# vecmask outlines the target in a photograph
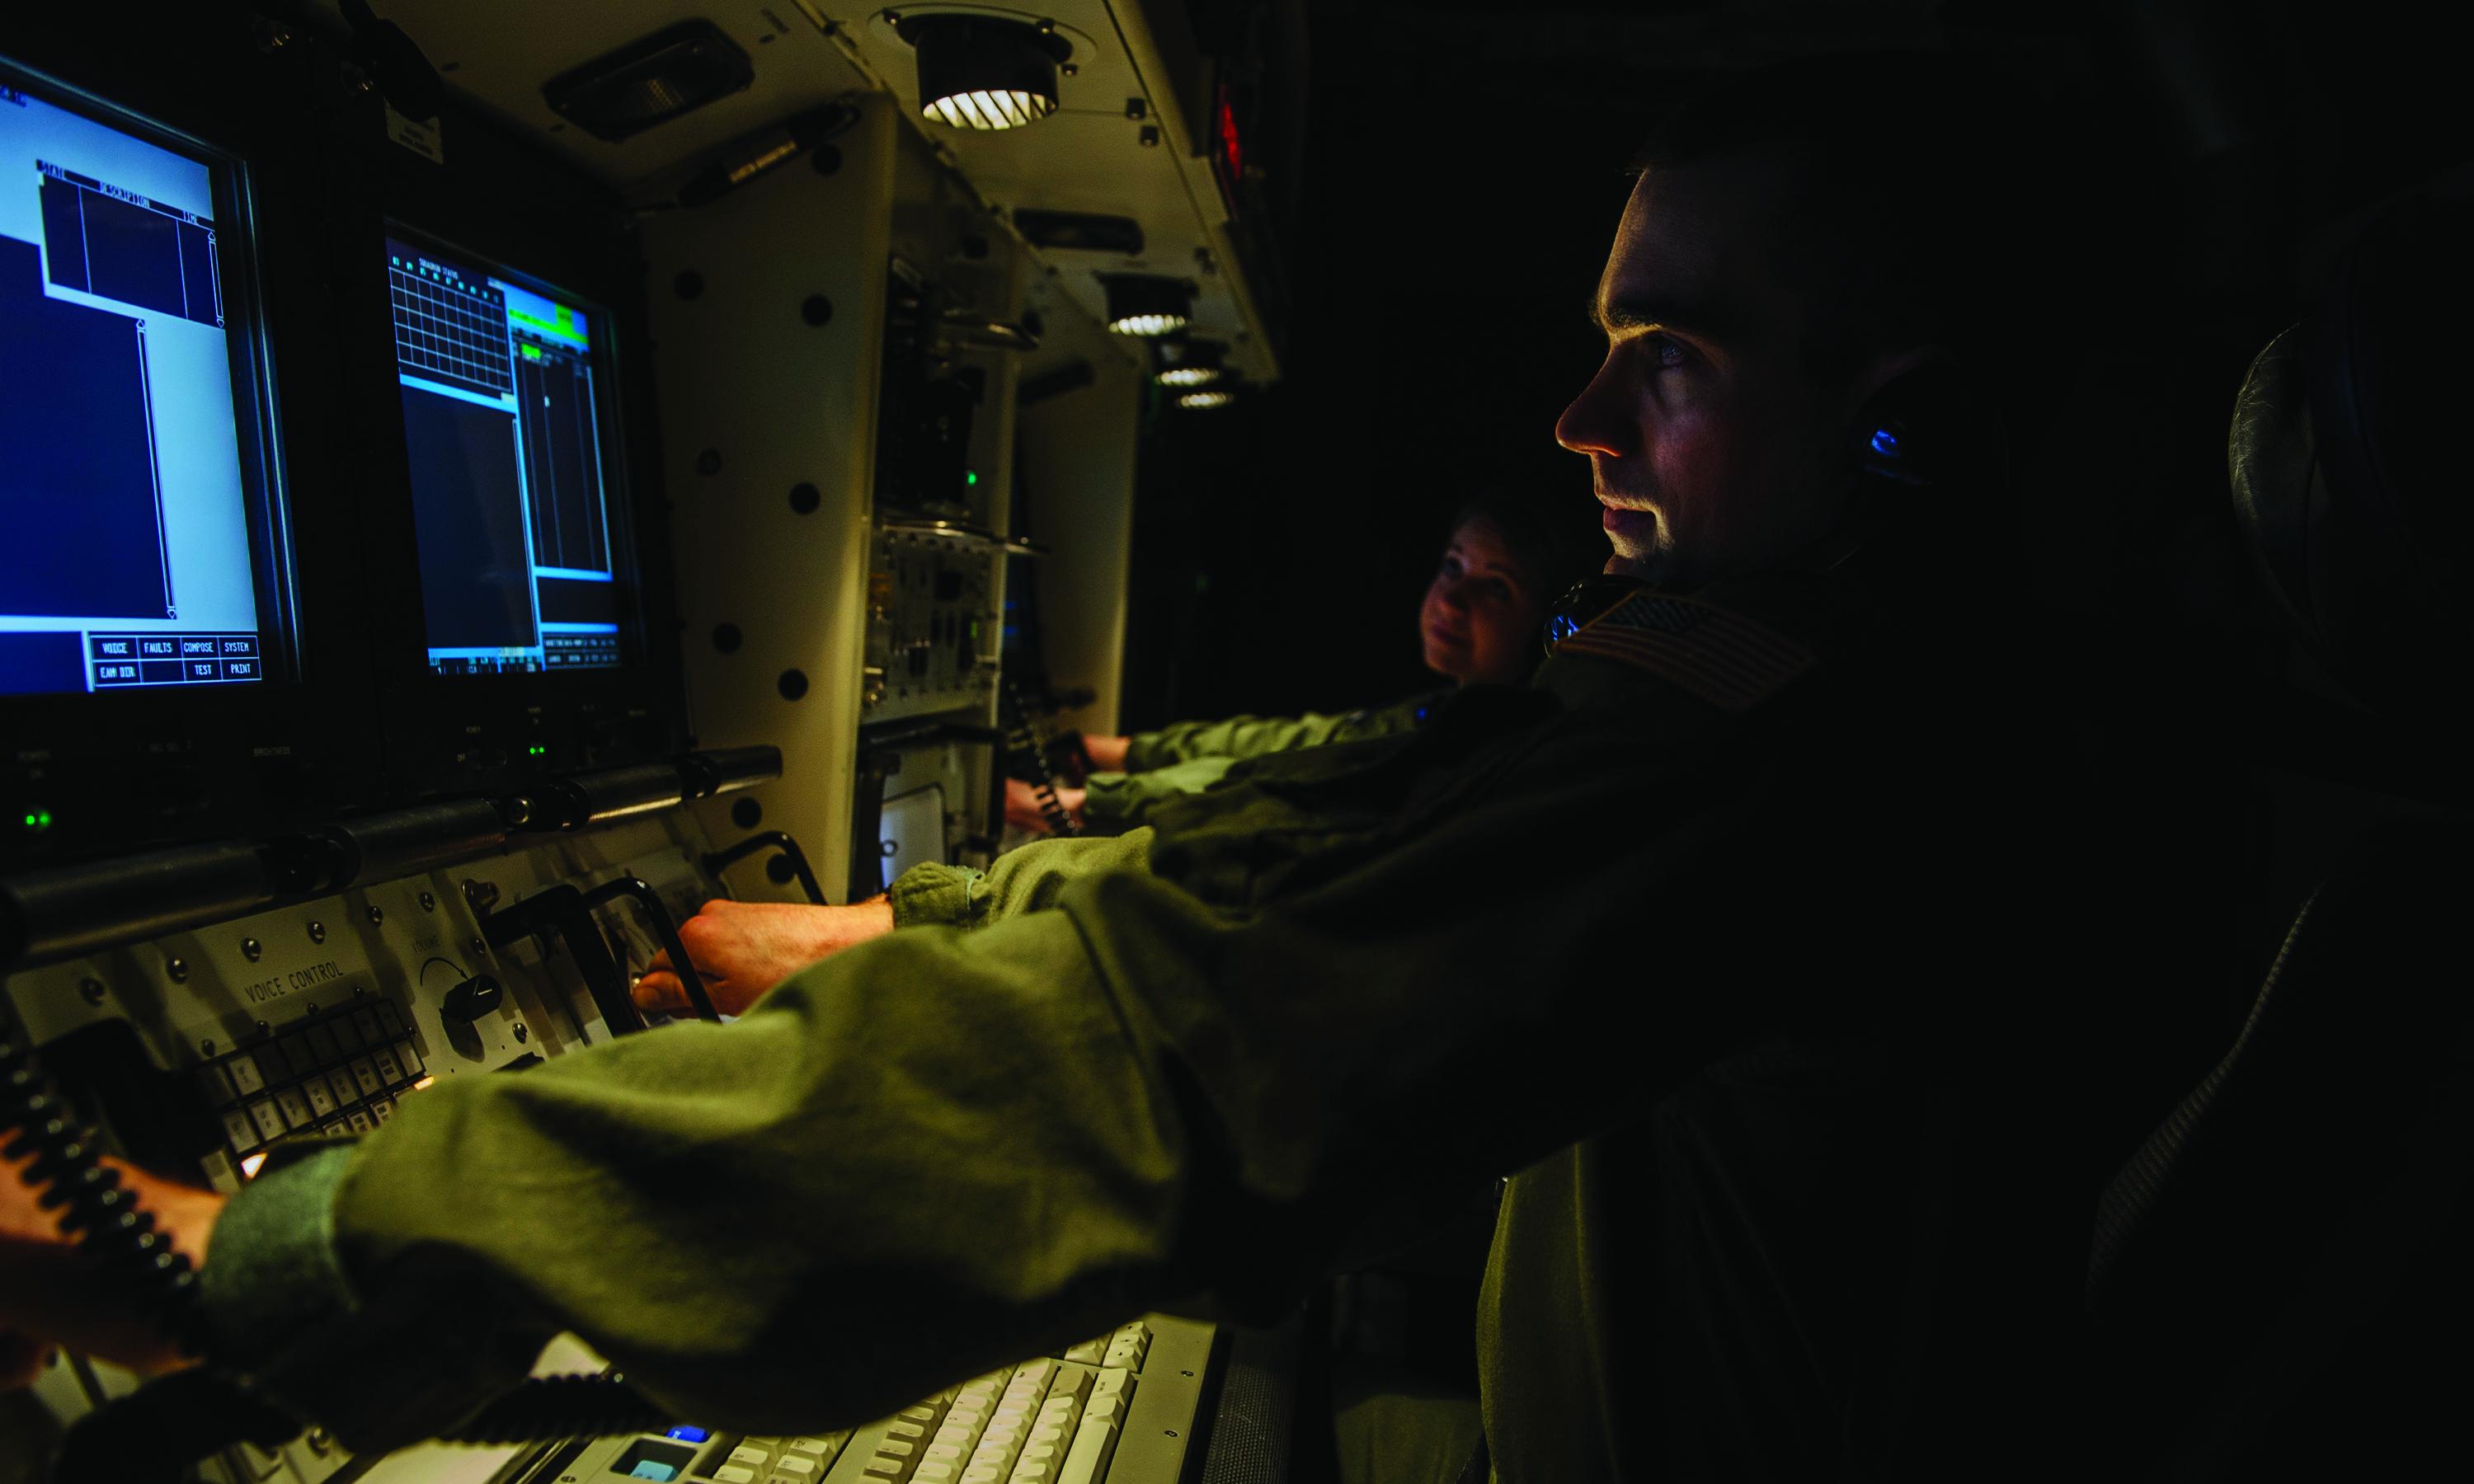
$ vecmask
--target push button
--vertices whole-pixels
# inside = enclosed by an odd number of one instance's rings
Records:
[[[298,1129],[308,1126],[314,1121],[311,1108],[299,1089],[286,1089],[277,1094],[277,1102],[289,1128]]]
[[[248,1112],[263,1137],[270,1140],[280,1137],[287,1130],[283,1115],[272,1099],[262,1099],[249,1105]]]

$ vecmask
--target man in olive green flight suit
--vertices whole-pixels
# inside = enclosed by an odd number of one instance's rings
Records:
[[[1799,138],[1681,145],[1641,174],[1593,300],[1608,354],[1557,430],[1590,461],[1617,569],[1657,582],[1568,639],[1530,688],[1464,690],[1415,732],[1253,761],[1125,839],[1026,848],[985,878],[912,873],[884,905],[836,910],[837,951],[812,965],[723,911],[696,919],[689,948],[755,1005],[732,1025],[678,1024],[501,1077],[443,1080],[371,1137],[273,1168],[228,1203],[139,1183],[202,1265],[221,1355],[358,1446],[423,1437],[520,1376],[545,1335],[573,1328],[682,1416],[766,1432],[855,1423],[996,1365],[1197,1294],[1232,1318],[1277,1316],[1326,1271],[1411,1237],[1483,1180],[1509,1175],[1479,1325],[1486,1440],[1504,1481],[2032,1475],[2056,1445],[2049,1385],[2066,1358],[2093,1186],[2049,1129],[2060,935],[2065,793],[2001,669],[1987,612],[1934,613],[1848,559],[1850,427],[1872,392],[1935,355],[1940,321],[1890,302],[1844,359],[1808,354],[1824,319],[1870,289],[1813,265],[1814,205],[1840,165],[1820,127]],[[0,1195],[0,1330],[131,1351],[110,1304],[66,1280],[42,1214]]]

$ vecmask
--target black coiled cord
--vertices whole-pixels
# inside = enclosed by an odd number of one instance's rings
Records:
[[[35,1158],[21,1174],[42,1209],[58,1210],[80,1254],[127,1289],[131,1303],[187,1355],[202,1355],[207,1335],[196,1270],[101,1157],[97,1137],[81,1125],[44,1072],[28,1038],[9,1019],[6,996],[0,996],[0,1128],[12,1130],[3,1148],[12,1159]],[[302,1423],[235,1378],[205,1368],[168,1374],[80,1419],[68,1431],[54,1460],[54,1484],[176,1484],[200,1460],[242,1441],[271,1450],[302,1432]],[[663,1410],[616,1376],[563,1376],[529,1380],[488,1405],[443,1440],[470,1444],[509,1444],[577,1435],[657,1429],[671,1421]]]
[[[15,1160],[34,1155],[21,1179],[37,1191],[40,1208],[61,1211],[61,1223],[80,1253],[124,1289],[133,1304],[186,1354],[200,1353],[204,1334],[195,1271],[114,1171],[101,1163],[95,1134],[82,1126],[42,1070],[32,1048],[15,1027],[0,1022],[0,1121],[13,1129],[4,1151]]]
[[[1035,800],[1054,836],[1076,836],[1081,830],[1060,802],[1047,758],[1045,738],[1039,733],[1016,683],[1008,678],[1001,682],[1001,700],[1008,749],[1025,760],[1032,775],[1031,781]]]

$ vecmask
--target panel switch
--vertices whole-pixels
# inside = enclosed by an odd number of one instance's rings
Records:
[[[497,1011],[504,1001],[504,993],[498,982],[492,975],[480,974],[455,985],[445,995],[440,1012],[447,1019],[470,1023]]]

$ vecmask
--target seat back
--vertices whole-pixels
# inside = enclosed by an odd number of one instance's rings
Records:
[[[2462,1448],[2452,1425],[2472,1364],[2434,1367],[2425,1352],[2433,1333],[2465,1333],[2474,1308],[2474,948],[2461,924],[2474,918],[2474,822],[2431,809],[2377,825],[2328,870],[2293,921],[2236,1042],[2122,1168],[2101,1201],[2088,1280],[2096,1352],[2120,1448],[2139,1476],[2183,1479],[2279,1476],[2304,1467],[2371,1477],[2383,1450],[2402,1466],[2436,1445]],[[2463,347],[2474,343],[2474,191],[2442,183],[2379,212],[2340,258],[2319,310],[2260,355],[2239,397],[2229,453],[2236,506],[2264,582],[2282,606],[2297,640],[2375,725],[2424,747],[2463,741],[2474,704],[2474,587],[2466,580],[2474,534],[2474,467],[2455,448],[2474,384]]]

